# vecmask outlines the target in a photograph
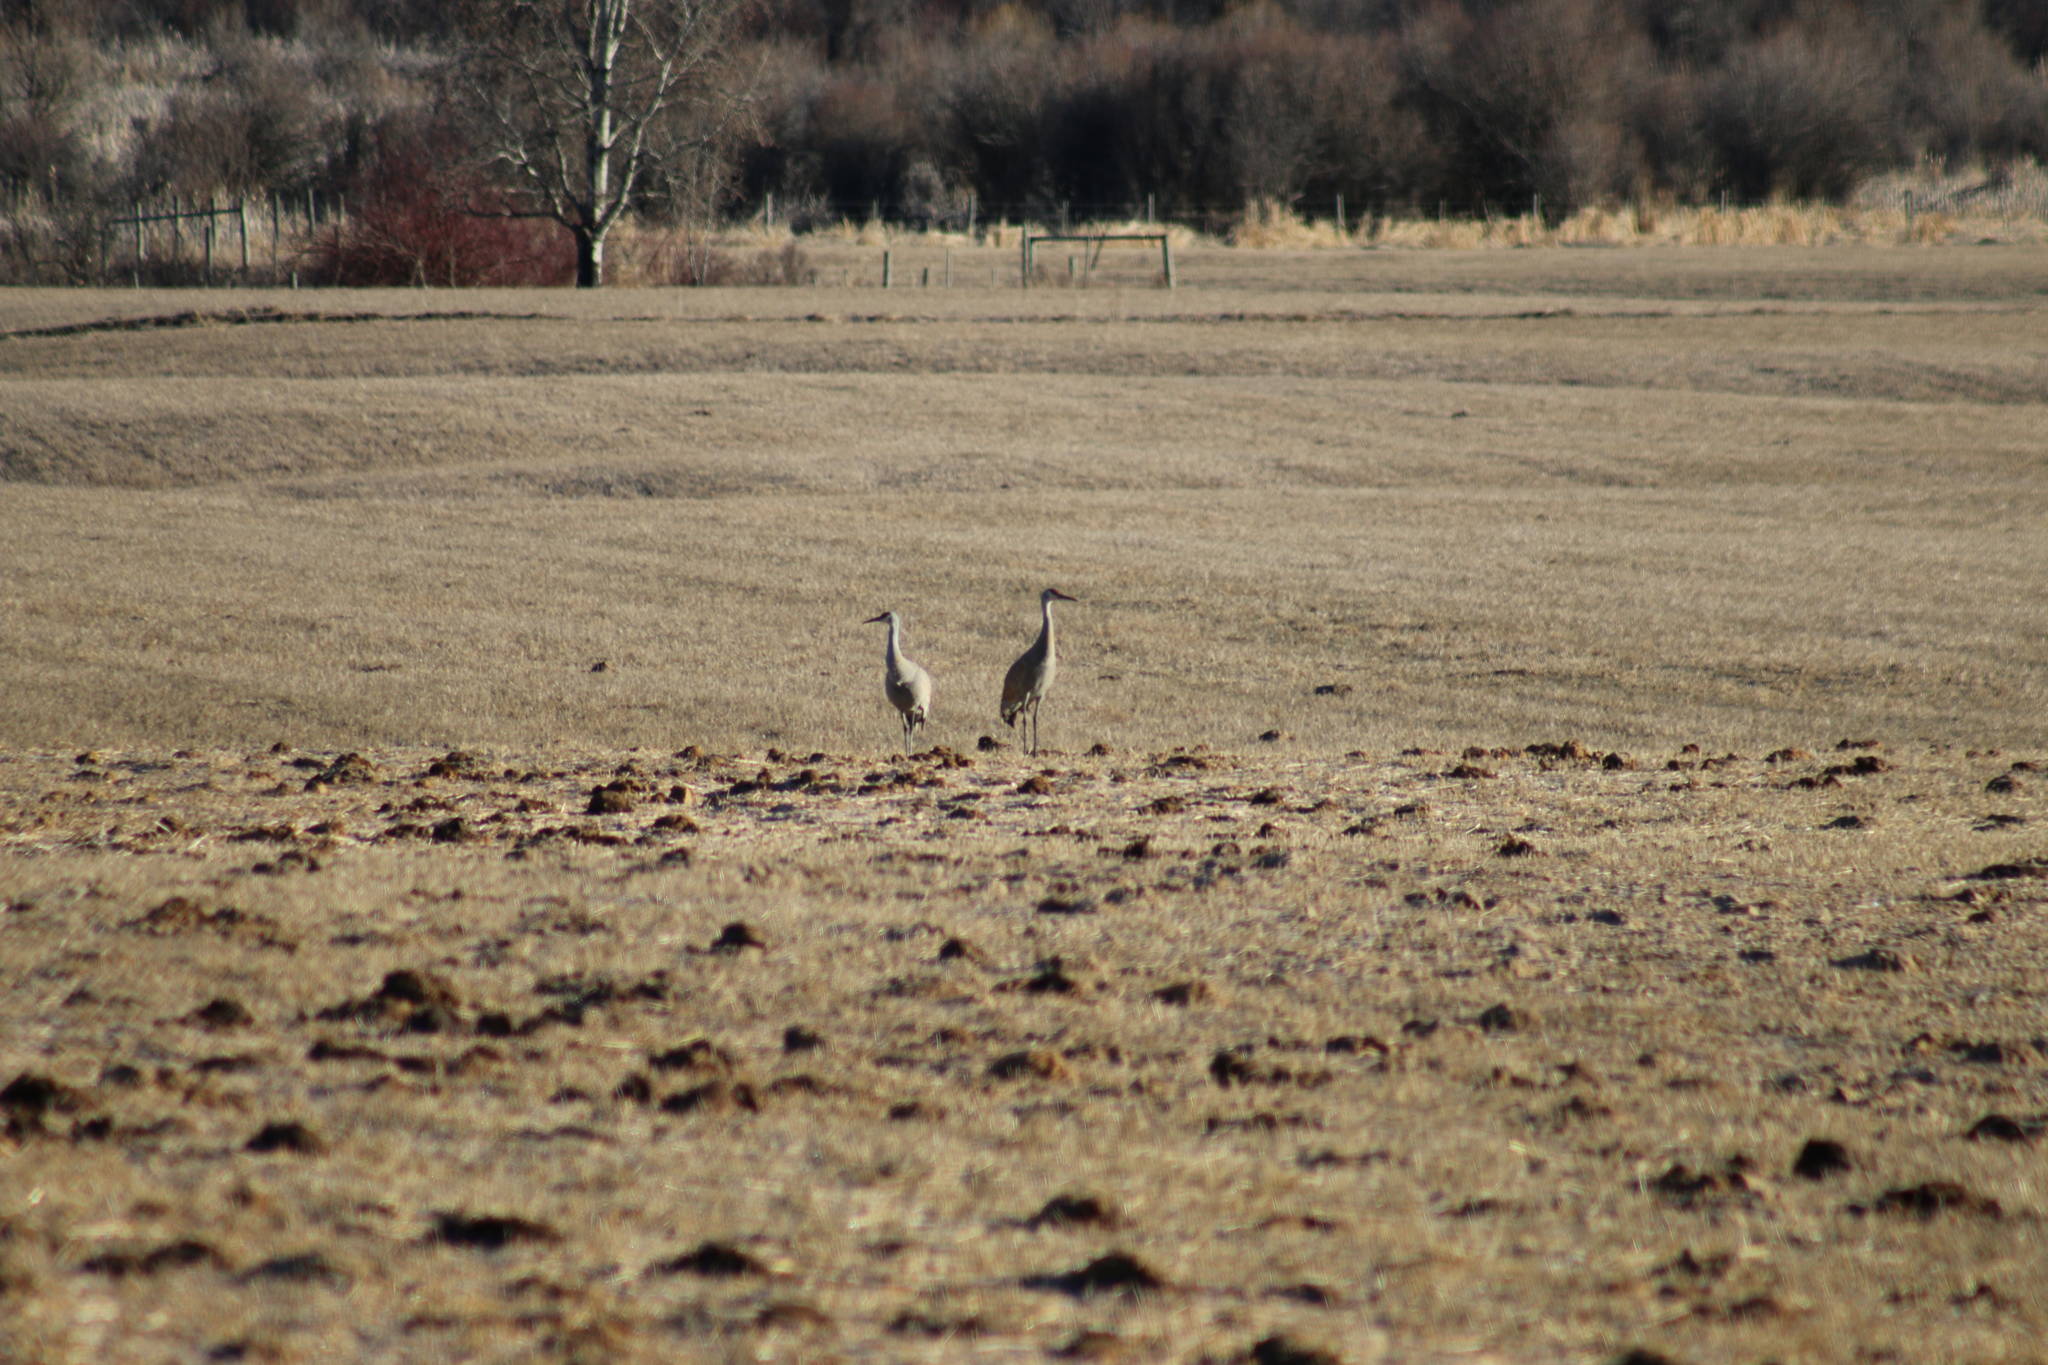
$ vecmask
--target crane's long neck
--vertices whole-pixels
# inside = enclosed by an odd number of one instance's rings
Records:
[[[892,616],[888,621],[888,633],[885,646],[885,660],[892,666],[900,665],[903,658],[900,642],[900,623]]]
[[[1055,645],[1055,629],[1053,615],[1053,599],[1046,598],[1042,600],[1042,629],[1038,644],[1038,650],[1043,657],[1052,658]]]

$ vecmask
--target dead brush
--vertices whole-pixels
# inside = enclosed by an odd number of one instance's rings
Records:
[[[1230,246],[1253,249],[1285,249],[1294,250],[1351,246],[1356,242],[1352,232],[1339,232],[1333,220],[1305,220],[1291,205],[1269,198],[1248,202],[1223,238]]]
[[[727,245],[721,237],[708,232],[679,230],[666,233],[637,232],[621,242],[615,272],[616,282],[622,285],[685,287],[792,287],[814,285],[818,275],[808,252],[796,237],[788,236],[753,249]]]

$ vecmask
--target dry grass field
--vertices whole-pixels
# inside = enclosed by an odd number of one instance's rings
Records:
[[[2048,248],[1185,252],[1182,288],[990,289],[1011,253],[955,249],[955,289],[863,289],[879,254],[852,242],[819,255],[820,288],[572,294],[14,292],[0,308],[0,1361],[1674,1361],[2038,1361],[2048,1307]],[[1062,669],[1035,758],[995,718],[996,690],[1048,584],[1062,588]],[[904,756],[880,687],[883,608],[937,679],[928,750]]]

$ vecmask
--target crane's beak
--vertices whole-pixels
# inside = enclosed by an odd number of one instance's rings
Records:
[[[870,618],[862,622],[863,624],[884,623],[888,620],[888,614],[886,612]]]
[[[1080,600],[1056,589],[1049,589],[1051,596],[1058,600],[1075,601]]]

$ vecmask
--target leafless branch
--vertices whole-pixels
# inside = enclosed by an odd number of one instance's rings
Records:
[[[601,279],[603,237],[632,209],[652,169],[696,162],[718,153],[746,92],[727,79],[727,45],[734,23],[750,0],[472,0],[472,41],[456,65],[456,92],[489,149],[487,161],[522,202],[508,210],[552,217],[577,235],[580,283]]]

